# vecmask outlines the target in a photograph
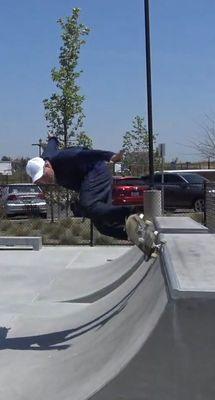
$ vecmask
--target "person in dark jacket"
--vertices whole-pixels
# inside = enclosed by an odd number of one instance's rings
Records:
[[[135,206],[116,206],[112,205],[112,175],[108,164],[118,162],[122,159],[122,152],[116,153],[108,151],[87,149],[82,147],[73,147],[61,150],[58,149],[58,139],[55,137],[51,137],[41,157],[36,157],[28,161],[26,168],[27,174],[31,177],[33,182],[37,184],[48,184],[55,183],[68,189],[73,190],[79,193],[79,202],[81,211],[84,217],[90,218],[96,227],[102,234],[120,239],[127,239],[127,234],[125,228],[125,224],[127,217],[135,212]]]

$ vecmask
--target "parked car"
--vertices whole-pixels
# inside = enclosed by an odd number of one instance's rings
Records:
[[[112,202],[115,205],[134,205],[141,208],[143,207],[144,196],[144,192],[149,188],[148,184],[145,184],[141,178],[130,176],[123,177],[119,176],[114,176],[113,179]]]
[[[5,186],[2,190],[1,203],[5,213],[7,216],[22,215],[31,215],[35,214],[45,218],[47,217],[47,205],[44,194],[39,186],[32,184],[19,183],[17,184],[9,184]]]
[[[197,174],[193,173],[181,173],[164,172],[163,177],[164,180],[162,184],[162,172],[156,172],[154,175],[154,188],[161,190],[163,184],[164,192],[164,209],[175,208],[192,208],[196,211],[204,211],[204,182],[208,181],[207,179]],[[143,177],[142,178],[146,184],[149,184],[149,176]]]

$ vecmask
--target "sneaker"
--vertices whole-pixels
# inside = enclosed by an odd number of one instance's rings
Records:
[[[156,257],[160,249],[160,244],[157,244],[158,240],[158,232],[156,231],[152,222],[148,220],[144,221],[144,214],[134,214],[129,216],[126,222],[126,229],[127,235],[129,240],[133,243],[143,252],[145,256],[145,260],[148,261],[152,257]]]
[[[160,254],[161,250],[166,243],[166,240],[160,239],[159,236],[158,231],[156,231],[152,222],[147,220],[146,219],[145,224],[144,232],[142,236],[139,240],[139,245],[138,247],[144,252],[145,256],[145,260],[147,261],[151,258],[155,258]]]
[[[146,222],[145,220],[145,225],[143,234],[141,238],[139,238],[139,245],[138,247],[142,250],[145,255],[145,260],[147,261],[152,257],[156,257],[158,251],[160,247],[157,243],[158,241],[158,232],[156,231],[152,222],[147,220]]]
[[[144,215],[142,214],[132,214],[127,218],[125,226],[127,235],[129,240],[133,243],[138,246],[139,244],[139,240],[142,235],[142,232],[144,228],[144,218],[143,220]]]

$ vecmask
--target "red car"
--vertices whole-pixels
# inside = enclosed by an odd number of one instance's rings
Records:
[[[119,176],[114,176],[113,179],[112,202],[115,205],[134,205],[138,206],[143,207],[144,196],[144,192],[149,189],[149,185],[145,184],[141,178],[130,176],[123,177]]]

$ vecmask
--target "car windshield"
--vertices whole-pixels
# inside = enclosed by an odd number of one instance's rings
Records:
[[[186,179],[189,183],[194,184],[202,184],[208,180],[203,177],[197,174],[191,173],[181,173],[180,175]]]
[[[15,186],[10,186],[9,189],[9,193],[30,193],[34,194],[35,193],[39,193],[41,191],[39,187],[35,185],[17,185]]]

